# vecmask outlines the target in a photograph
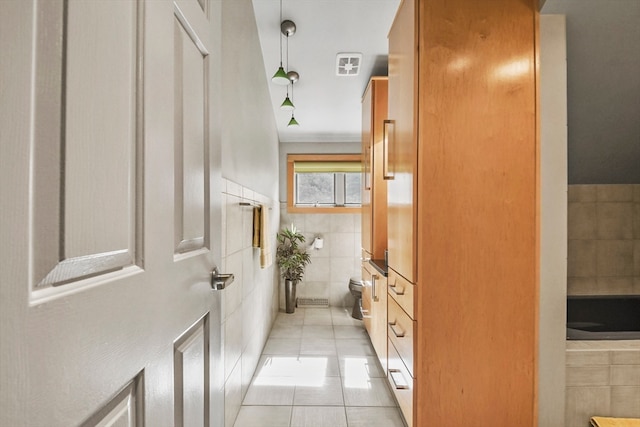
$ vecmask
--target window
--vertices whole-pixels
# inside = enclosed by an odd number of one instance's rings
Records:
[[[357,154],[331,154],[313,155],[289,154],[287,160],[287,196],[289,212],[300,212],[353,213],[355,208],[359,208],[361,203],[361,156]]]

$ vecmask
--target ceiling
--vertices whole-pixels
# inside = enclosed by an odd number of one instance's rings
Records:
[[[374,75],[387,75],[388,50],[387,35],[400,0],[282,0],[282,19],[289,19],[295,22],[297,30],[288,40],[288,68],[299,73],[301,79],[294,85],[293,102],[296,107],[294,113],[300,127],[287,127],[292,113],[280,110],[280,106],[286,95],[286,86],[279,86],[270,82],[279,65],[280,0],[253,0],[253,4],[274,113],[281,142],[344,142],[361,141],[361,98],[370,77]],[[362,53],[360,72],[357,76],[336,76],[336,56],[340,53]],[[286,40],[283,36],[283,61],[286,69]]]

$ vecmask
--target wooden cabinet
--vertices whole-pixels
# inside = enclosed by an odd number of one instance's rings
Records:
[[[417,60],[416,55],[417,37],[414,10],[416,6],[415,0],[405,0],[401,4],[389,35],[389,92],[388,119],[384,131],[385,157],[382,162],[387,164],[388,174],[387,186],[388,198],[387,218],[388,224],[388,265],[410,282],[415,282],[416,272],[417,213],[415,208],[417,199],[417,110],[416,106],[417,72]]]
[[[386,277],[370,264],[368,260],[383,260],[387,244],[387,186],[383,174],[383,144],[384,122],[386,118],[388,101],[387,94],[388,82],[386,77],[372,77],[365,91],[362,101],[362,153],[363,157],[362,230],[362,239],[363,259],[362,272],[364,284],[362,300],[365,326],[384,371],[387,372],[387,304]]]
[[[387,372],[387,282],[386,277],[378,272],[368,261],[364,261],[362,267],[362,273],[364,285],[362,295],[363,318],[364,324],[381,365],[385,373]]]
[[[363,187],[362,196],[362,249],[366,251],[365,258],[374,259],[383,259],[387,244],[387,184],[383,177],[383,139],[384,121],[387,115],[387,106],[388,102],[387,93],[388,84],[387,77],[372,77],[365,91],[362,101],[362,150],[363,176],[362,183]]]
[[[537,2],[533,0],[479,2],[471,0],[402,1],[389,35],[389,114],[385,140],[388,169],[389,324],[388,341],[388,379],[410,426],[497,425],[536,426],[537,364],[538,199],[537,84]],[[402,340],[411,331],[412,340]]]

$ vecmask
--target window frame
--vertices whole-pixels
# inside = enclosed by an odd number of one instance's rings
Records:
[[[287,154],[287,211],[290,213],[344,213],[357,214],[361,212],[361,206],[295,206],[294,188],[295,186],[294,177],[294,162],[319,162],[323,161],[332,162],[358,162],[362,163],[362,154]]]

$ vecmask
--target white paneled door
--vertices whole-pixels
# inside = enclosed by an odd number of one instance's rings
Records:
[[[219,6],[207,0],[2,0],[0,6],[0,109],[1,266],[0,275],[0,426],[218,426],[223,421],[220,320],[220,296],[210,288],[210,273],[220,260],[220,179],[213,89]]]

